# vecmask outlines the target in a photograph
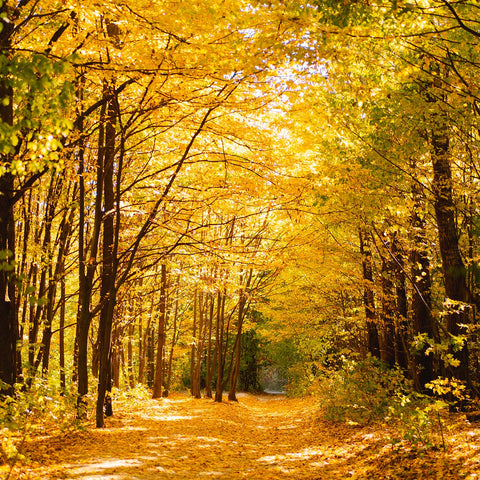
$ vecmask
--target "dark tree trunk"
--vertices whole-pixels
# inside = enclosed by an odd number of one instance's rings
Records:
[[[430,265],[425,226],[424,214],[421,212],[424,207],[423,194],[419,185],[415,183],[412,187],[412,195],[414,202],[414,208],[411,217],[411,222],[413,230],[413,247],[410,253],[411,274],[414,282],[414,287],[412,294],[413,335],[426,334],[431,341],[439,342],[438,335],[434,326],[431,310],[431,284]],[[435,378],[433,354],[426,355],[428,345],[424,345],[413,355],[414,367],[414,378],[416,389],[422,392],[426,390],[424,386]]]
[[[164,362],[166,339],[167,309],[167,269],[165,263],[162,263],[161,268],[160,300],[158,322],[158,334],[157,351],[154,384],[152,398],[160,398],[162,395],[162,389],[164,382]]]
[[[61,303],[60,308],[59,335],[59,353],[60,387],[63,394],[66,390],[66,381],[65,358],[65,328],[66,306],[66,288],[65,275],[63,274],[60,280]]]
[[[209,294],[209,301],[208,324],[208,334],[207,353],[206,366],[207,370],[206,375],[206,387],[205,396],[208,398],[212,398],[212,378],[213,374],[212,353],[212,336],[213,324],[215,301],[213,294]]]
[[[102,305],[100,316],[98,337],[99,341],[99,370],[98,391],[96,411],[96,425],[98,429],[104,426],[104,410],[107,393],[111,391],[112,369],[112,332],[114,308],[116,302],[115,285],[116,276],[114,254],[115,232],[115,218],[114,167],[116,132],[115,126],[116,122],[116,104],[114,100],[109,100],[105,129],[104,184],[104,211],[102,245],[102,268],[100,293]],[[110,414],[111,398],[108,394],[106,406]],[[111,96],[111,88],[106,87],[106,95]]]
[[[446,315],[446,320],[448,333],[455,336],[466,332],[460,325],[469,324],[469,308],[465,308],[465,304],[469,303],[471,299],[467,286],[467,271],[460,253],[459,244],[459,237],[456,225],[455,214],[456,209],[453,197],[452,174],[450,162],[449,141],[448,132],[445,119],[438,120],[437,127],[432,133],[431,139],[432,151],[434,206],[439,238],[439,242],[446,298],[460,304],[450,306]],[[458,366],[447,365],[447,371],[449,375],[469,384],[469,367],[467,342],[465,341],[462,348],[458,351],[451,349],[454,358],[460,362]]]
[[[133,388],[135,384],[133,368],[133,341],[135,330],[135,324],[132,320],[129,326],[128,324],[127,352],[127,375],[128,387]],[[129,310],[133,313],[133,307]]]
[[[230,378],[230,385],[228,397],[229,401],[237,401],[236,391],[240,370],[241,348],[241,343],[243,326],[243,322],[248,309],[247,298],[253,274],[253,270],[249,270],[244,286],[242,286],[239,292],[238,314],[237,321],[237,331],[235,343],[235,358]],[[242,284],[242,278],[240,282]]]
[[[178,320],[178,306],[179,302],[177,297],[175,302],[175,306],[173,314],[172,337],[167,367],[166,372],[166,382],[165,389],[163,393],[163,397],[168,397],[171,383],[173,362],[174,349],[178,340],[179,335]],[[178,281],[177,284],[178,287]]]
[[[190,353],[190,393],[193,397],[195,394],[195,362],[196,358],[195,351],[196,353],[197,333],[197,312],[198,308],[197,301],[197,293],[195,289],[194,294],[194,307],[193,316],[192,339],[192,343]]]
[[[201,398],[201,367],[204,348],[205,326],[204,294],[200,292],[197,299],[197,312],[198,316],[197,329],[198,332],[196,340],[195,359],[195,364],[192,381],[192,393],[195,398]]]
[[[382,331],[381,352],[381,360],[388,365],[392,367],[395,363],[395,316],[396,312],[394,286],[391,276],[394,270],[391,259],[390,257],[382,259],[381,283],[382,287]]]
[[[152,389],[154,384],[155,370],[155,330],[153,326],[149,326],[147,332],[148,332],[146,345],[147,351],[147,386]]]
[[[215,402],[222,402],[223,396],[224,368],[225,364],[223,347],[224,339],[225,315],[225,301],[226,293],[224,292],[218,291],[217,298],[217,310],[216,333],[216,344],[215,349],[217,353],[217,373],[215,397]]]
[[[101,106],[98,144],[95,206],[93,231],[90,241],[90,250],[86,252],[85,225],[85,214],[86,210],[85,199],[86,193],[84,175],[85,170],[84,159],[84,145],[80,145],[79,156],[80,161],[79,172],[79,291],[76,338],[77,359],[78,403],[78,417],[85,417],[84,399],[88,392],[88,338],[91,321],[91,304],[95,274],[97,267],[97,259],[102,217],[102,208],[104,176],[104,158],[105,114],[106,108]],[[80,133],[82,129],[81,123],[79,127]]]
[[[363,294],[366,319],[367,337],[367,348],[369,353],[376,358],[380,358],[380,347],[375,305],[373,286],[373,270],[372,259],[367,232],[361,228],[359,232],[360,246],[360,252],[362,256],[363,277],[364,285],[364,296]]]
[[[392,241],[391,250],[393,257],[393,266],[395,274],[396,310],[395,339],[395,356],[396,362],[405,372],[409,372],[409,355],[408,346],[409,342],[408,333],[408,324],[407,320],[408,314],[408,307],[406,285],[406,278],[403,253],[398,241],[397,235],[395,235]]]
[[[0,384],[0,394],[12,395],[17,375],[17,357],[16,348],[18,337],[18,331],[16,305],[16,294],[14,284],[12,280],[10,267],[0,269],[0,380],[4,383]],[[4,173],[0,178],[0,251],[4,258],[0,261],[6,265],[15,258],[14,239],[13,197],[14,183],[14,176],[9,173]],[[5,1],[0,6],[0,55],[8,59],[11,54],[11,36],[14,30],[14,24],[8,17],[10,6]],[[0,79],[0,121],[8,125],[13,125],[13,92],[11,87],[6,84],[6,77],[2,75]],[[8,168],[11,161],[11,154],[1,154],[0,161]]]

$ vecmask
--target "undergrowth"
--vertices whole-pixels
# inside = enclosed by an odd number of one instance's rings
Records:
[[[46,381],[38,379],[28,390],[21,384],[15,385],[15,391],[13,396],[6,396],[0,399],[0,464],[9,464],[13,465],[17,462],[25,460],[22,450],[23,443],[36,434],[43,434],[53,430],[62,432],[83,427],[83,423],[77,420],[75,412],[76,396],[74,392],[63,392]]]
[[[352,425],[380,424],[388,429],[390,443],[394,446],[405,444],[417,449],[440,448],[446,449],[443,416],[448,406],[446,402],[415,392],[410,382],[398,368],[389,368],[376,359],[370,357],[361,361],[346,361],[340,369],[322,378],[316,389],[320,397],[324,416],[327,420],[347,422]]]

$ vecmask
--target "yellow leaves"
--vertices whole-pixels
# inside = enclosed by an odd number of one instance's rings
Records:
[[[464,384],[460,381],[453,378],[446,378],[440,377],[425,385],[427,388],[431,389],[434,394],[441,396],[449,395],[458,400],[462,400],[468,397],[465,394],[466,388]],[[457,364],[452,366],[458,366]]]
[[[467,431],[468,425],[445,420],[446,451],[428,450],[420,452],[386,445],[387,438],[395,433],[391,428],[376,426],[363,427],[323,421],[318,418],[318,398],[313,396],[299,399],[286,399],[282,396],[239,394],[239,402],[216,404],[210,399],[195,400],[182,394],[173,394],[169,399],[153,400],[146,397],[129,399],[125,396],[116,401],[115,416],[109,419],[105,429],[70,433],[62,436],[33,437],[27,440],[25,453],[31,460],[21,468],[30,479],[101,476],[107,478],[158,478],[166,475],[192,480],[205,477],[239,480],[245,478],[309,480],[313,478],[344,479],[420,478],[420,471],[424,477],[426,465],[433,478],[461,479],[478,470],[479,437],[475,432]]]

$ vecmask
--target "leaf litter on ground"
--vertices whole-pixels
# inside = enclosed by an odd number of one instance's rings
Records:
[[[480,430],[459,415],[452,418],[446,433],[446,449],[412,447],[405,443],[394,444],[389,440],[396,434],[387,426],[374,425],[362,426],[323,420],[315,397],[289,399],[279,395],[239,394],[239,402],[214,403],[211,399],[195,399],[183,394],[173,394],[167,399],[121,399],[115,402],[115,415],[107,420],[105,429],[70,430],[65,433],[51,431],[47,434],[30,436],[23,446],[26,461],[18,462],[9,479],[80,479],[84,480],[171,479],[191,479],[214,478],[231,480],[250,479],[272,480],[277,479],[320,480],[339,479],[463,479],[472,480],[480,478]],[[8,464],[0,467],[1,478],[7,478]]]

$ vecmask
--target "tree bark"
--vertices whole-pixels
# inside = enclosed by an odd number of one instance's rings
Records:
[[[212,351],[212,339],[213,323],[215,303],[215,297],[210,293],[208,297],[209,299],[208,326],[207,325],[208,331],[207,355],[206,364],[207,371],[206,374],[206,381],[205,396],[208,398],[212,398],[212,378],[213,374]]]
[[[225,364],[223,348],[224,338],[225,316],[225,304],[226,292],[219,290],[217,294],[217,310],[216,333],[216,340],[215,349],[217,353],[217,373],[215,397],[215,402],[222,402],[223,398],[224,368]]]
[[[414,206],[411,216],[411,223],[413,231],[413,246],[409,256],[409,260],[411,267],[411,273],[414,283],[414,288],[412,294],[413,335],[426,334],[431,341],[439,342],[438,334],[434,325],[431,310],[431,286],[430,263],[427,245],[426,226],[423,211],[425,207],[423,195],[420,185],[415,182],[412,186],[412,195],[414,202]],[[422,392],[425,391],[425,385],[433,380],[435,376],[433,357],[433,353],[426,355],[428,345],[424,345],[413,355],[414,367],[414,381],[416,389]]]
[[[80,164],[79,169],[79,291],[76,334],[77,362],[77,390],[78,394],[77,405],[77,415],[81,418],[85,417],[84,399],[88,392],[88,336],[92,318],[91,311],[91,304],[95,274],[97,267],[97,259],[102,219],[102,207],[104,183],[104,160],[105,150],[104,146],[105,126],[105,117],[106,107],[102,106],[99,126],[96,183],[96,192],[93,229],[90,241],[90,250],[86,252],[85,227],[85,214],[86,210],[85,199],[85,181],[83,175],[85,171],[84,158],[84,146],[82,142],[79,151]],[[81,124],[78,130],[82,131]]]
[[[367,337],[367,349],[370,354],[376,358],[380,358],[380,347],[375,305],[373,286],[373,270],[372,259],[367,232],[363,229],[360,229],[359,233],[360,247],[360,253],[362,257],[362,262],[364,289],[364,293],[363,297],[365,310]]]
[[[241,347],[241,341],[244,319],[247,312],[247,297],[253,274],[253,270],[251,268],[248,273],[245,285],[242,285],[239,292],[238,314],[237,321],[237,331],[235,343],[235,358],[230,378],[230,385],[228,397],[229,401],[237,401],[236,392],[237,385],[240,369]]]
[[[394,284],[391,277],[394,270],[390,256],[382,259],[381,281],[382,289],[382,333],[380,346],[381,354],[381,360],[389,366],[394,366],[395,362],[395,312],[396,314],[395,301]]]
[[[0,380],[4,383],[0,383],[0,395],[12,395],[17,374],[17,358],[16,350],[18,335],[15,288],[11,277],[9,263],[15,258],[14,238],[13,196],[14,184],[14,176],[8,172],[0,176],[0,252],[5,258],[1,261],[5,267],[0,270]],[[14,31],[14,22],[8,19],[9,7],[5,1],[0,6],[0,55],[8,59],[11,55],[11,37]],[[3,100],[0,104],[0,121],[8,125],[13,125],[13,89],[7,84],[6,77],[2,72],[0,79],[0,96]],[[12,159],[10,154],[1,154],[0,161],[8,168]]]
[[[116,276],[114,256],[115,224],[114,166],[116,131],[115,127],[116,121],[116,106],[115,99],[111,99],[108,104],[108,109],[105,128],[104,195],[104,212],[102,244],[102,263],[101,286],[100,291],[102,306],[100,313],[99,332],[98,331],[100,361],[99,370],[98,391],[96,411],[96,425],[98,429],[104,426],[104,405],[108,408],[107,413],[111,415],[111,398],[107,397],[107,392],[111,392],[112,354],[112,332],[114,308],[116,300],[115,287],[115,280]],[[106,95],[111,96],[113,87],[107,86]]]
[[[395,279],[396,308],[395,329],[395,358],[396,362],[405,372],[409,372],[409,351],[408,346],[409,342],[408,333],[408,306],[406,286],[406,278],[404,260],[404,256],[396,234],[395,234],[392,240],[391,251],[393,258],[392,264],[394,269]]]
[[[160,398],[162,395],[162,390],[164,382],[164,362],[166,339],[167,309],[167,271],[166,264],[162,262],[161,269],[160,302],[159,303],[158,330],[158,336],[156,360],[155,375],[152,398]]]
[[[442,267],[446,298],[459,303],[451,305],[446,315],[447,329],[450,334],[455,336],[466,332],[460,325],[469,323],[468,307],[466,310],[464,305],[469,303],[470,297],[467,285],[467,272],[460,253],[459,240],[455,219],[455,204],[453,198],[452,175],[450,163],[449,144],[447,129],[439,130],[432,133],[432,162],[434,175],[433,184],[435,213],[438,229],[440,251],[442,260]],[[468,383],[469,378],[468,348],[466,340],[459,351],[451,350],[454,356],[460,363],[457,367],[447,366],[447,370],[451,376]]]

